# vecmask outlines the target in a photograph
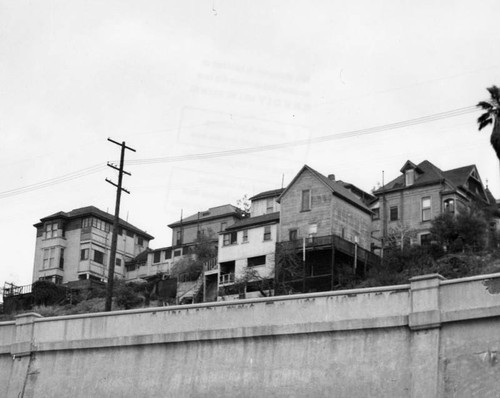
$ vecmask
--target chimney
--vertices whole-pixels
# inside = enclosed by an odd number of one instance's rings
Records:
[[[329,174],[328,177],[329,180],[335,181],[335,174]]]

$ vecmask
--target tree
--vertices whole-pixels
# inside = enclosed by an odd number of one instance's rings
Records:
[[[451,243],[452,243],[458,238],[458,234],[455,217],[452,213],[447,212],[439,215],[432,220],[432,225],[430,229],[430,232],[435,240],[442,246],[450,247]]]
[[[399,221],[396,226],[392,227],[389,229],[385,244],[391,248],[399,247],[401,252],[403,252],[406,246],[410,246],[412,239],[416,238],[417,231],[406,224]]]
[[[250,202],[247,195],[245,194],[242,198],[237,201],[236,207],[237,207],[241,210],[243,218],[246,218],[250,216],[251,203]]]
[[[492,133],[490,139],[491,144],[496,153],[498,159],[500,160],[500,121],[498,120],[500,115],[500,89],[494,85],[486,89],[490,94],[490,99],[486,101],[480,101],[476,106],[485,111],[477,120],[479,130],[481,130],[488,125],[493,124]]]

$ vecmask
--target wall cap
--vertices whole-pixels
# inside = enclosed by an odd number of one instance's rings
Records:
[[[446,280],[446,278],[441,275],[437,273],[432,273],[434,274],[428,274],[419,276],[415,276],[409,279],[410,282],[415,282],[432,279]]]

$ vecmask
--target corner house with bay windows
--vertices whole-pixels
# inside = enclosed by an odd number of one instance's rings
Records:
[[[400,234],[406,231],[411,231],[410,238],[412,244],[429,244],[431,223],[434,218],[445,212],[456,214],[462,212],[476,202],[485,205],[489,204],[488,196],[475,165],[471,165],[445,171],[426,160],[417,165],[408,160],[400,170],[400,175],[372,193],[378,198],[372,203],[371,208],[373,212],[372,233],[374,240],[374,245],[380,248],[386,238],[392,234]]]
[[[103,281],[107,278],[107,271],[109,263],[112,233],[112,227],[114,216],[93,206],[89,206],[66,212],[61,211],[41,219],[39,223],[34,225],[37,231],[33,275],[33,282],[40,280],[49,280],[55,283],[63,283],[89,279]],[[124,277],[125,271],[125,262],[131,260],[148,248],[150,240],[154,239],[152,236],[120,218],[115,269],[115,274],[120,278]]]

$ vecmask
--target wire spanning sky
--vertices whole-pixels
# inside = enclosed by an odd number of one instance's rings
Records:
[[[500,30],[496,28],[500,5],[497,1],[407,2],[273,1],[105,1],[47,1],[0,0],[0,219],[3,260],[0,266],[0,283],[30,284],[35,244],[34,222],[52,213],[92,205],[113,213],[114,191],[104,178],[117,179],[105,162],[119,158],[117,147],[106,140],[126,141],[138,153],[127,153],[126,168],[133,174],[124,178],[124,185],[132,193],[123,197],[121,216],[155,236],[152,247],[169,246],[171,237],[167,224],[192,213],[281,186],[289,182],[304,164],[370,191],[381,182],[382,170],[387,180],[395,177],[408,158],[416,163],[426,159],[445,170],[474,163],[496,197],[500,197],[499,165],[489,144],[489,131],[477,132],[475,103],[488,97],[486,87],[500,83],[500,57],[495,45],[500,42]]]

